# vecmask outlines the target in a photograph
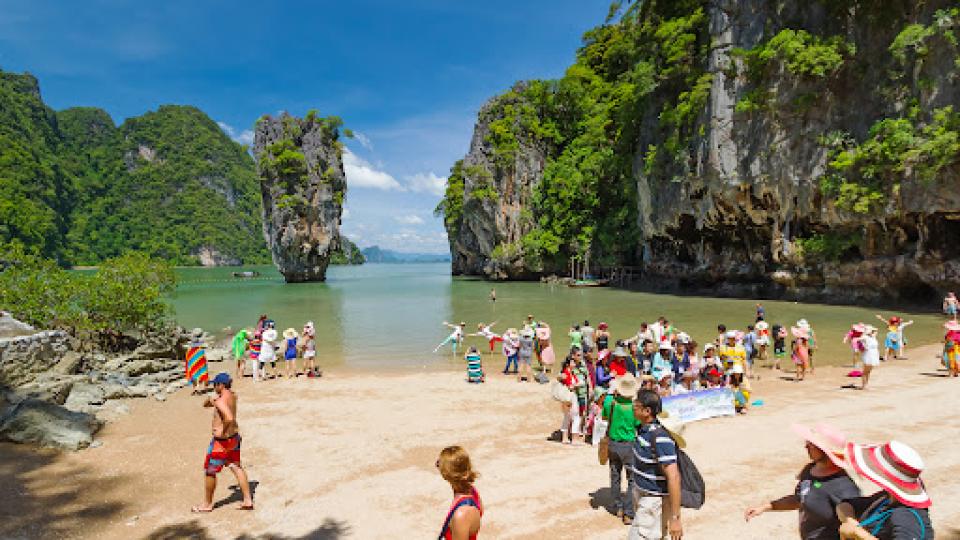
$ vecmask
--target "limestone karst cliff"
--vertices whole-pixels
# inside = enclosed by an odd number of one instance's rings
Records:
[[[569,258],[589,253],[596,266],[641,266],[643,287],[833,301],[926,300],[960,284],[960,3],[954,1],[838,0],[787,1],[681,0],[631,3],[612,11],[608,22],[587,32],[576,62],[561,80],[529,82],[495,98],[480,112],[469,154],[453,171],[439,212],[444,213],[454,259],[453,272],[500,278],[528,277],[563,270]]]
[[[323,281],[332,256],[339,246],[339,229],[346,186],[339,137],[340,120],[336,117],[322,118],[311,112],[303,120],[285,113],[277,117],[263,116],[256,124],[254,149],[260,181],[263,207],[263,231],[275,265],[288,282]]]

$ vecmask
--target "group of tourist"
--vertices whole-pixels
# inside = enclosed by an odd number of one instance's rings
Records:
[[[231,342],[231,349],[236,365],[236,375],[239,379],[245,376],[245,367],[249,367],[254,381],[266,380],[280,377],[295,378],[301,374],[296,365],[298,358],[303,357],[303,374],[310,378],[323,375],[317,364],[316,353],[316,330],[312,321],[306,323],[300,333],[291,327],[278,334],[275,322],[266,315],[261,315],[254,329],[241,329],[234,336]]]
[[[798,481],[792,493],[746,510],[743,517],[748,521],[770,511],[799,511],[799,533],[802,540],[826,540],[841,539],[864,540],[933,540],[934,534],[928,511],[932,503],[920,476],[925,467],[922,458],[913,448],[899,441],[892,441],[879,445],[851,443],[841,432],[822,424],[814,428],[795,425],[794,430],[803,439],[810,462],[803,467],[797,477]],[[863,496],[868,489],[876,493]]]
[[[725,386],[733,390],[736,411],[747,411],[755,361],[765,362],[772,347],[775,368],[786,355],[786,338],[792,335],[790,351],[798,382],[814,370],[815,332],[804,318],[791,327],[767,324],[763,307],[757,303],[756,322],[740,332],[718,324],[718,336],[703,347],[663,317],[651,324],[643,323],[636,335],[614,342],[605,322],[593,328],[588,321],[569,327],[570,351],[561,363],[553,393],[563,408],[560,442],[576,447],[585,444],[589,432],[591,443],[602,448],[607,461],[615,514],[629,527],[628,539],[682,539],[680,455],[685,440],[666,425],[662,397]],[[799,534],[805,540],[847,539],[864,540],[934,539],[928,509],[932,503],[920,478],[925,463],[914,449],[898,440],[872,446],[853,442],[828,425],[793,428],[804,441],[810,462],[800,470],[794,492],[744,511],[747,522],[770,511],[800,511]],[[243,496],[242,509],[254,508],[248,481],[240,462],[240,438],[231,376],[222,372],[211,381],[215,395],[204,400],[204,407],[214,407],[213,436],[205,461],[205,500],[193,512],[210,512],[217,474],[226,466],[235,474]],[[287,363],[286,377],[298,375],[292,363],[302,351],[308,376],[317,376],[314,324],[307,322],[301,334],[287,328],[279,345],[275,323],[263,314],[253,330],[240,330],[232,343],[238,376],[244,376],[244,359],[251,366],[255,380],[267,379],[279,353]],[[522,325],[499,334],[493,331],[496,322],[478,324],[476,333],[466,334],[466,323],[446,324],[453,332],[436,350],[449,343],[455,352],[467,336],[484,338],[492,354],[499,343],[505,360],[503,374],[516,374],[520,382],[531,380],[533,358],[537,359],[542,373],[548,373],[555,361],[550,326],[529,315]],[[440,539],[477,539],[484,508],[474,484],[477,476],[466,450],[457,445],[442,449],[435,466],[452,488],[453,500],[441,528]],[[903,329],[913,322],[876,315],[887,324],[883,360],[879,353],[878,328],[858,321],[842,339],[852,347],[854,367],[862,367],[862,389],[867,387],[871,371],[883,361],[902,356],[904,343]],[[951,376],[957,377],[960,360],[960,323],[956,319],[956,298],[944,300],[946,315],[943,361]],[[484,382],[485,375],[477,346],[466,352],[468,382]],[[864,497],[866,486],[881,490]]]
[[[446,321],[442,323],[453,331],[434,349],[434,353],[449,344],[454,354],[463,346],[466,337],[479,337],[486,341],[491,355],[499,343],[504,359],[503,375],[516,375],[518,382],[530,382],[534,377],[532,366],[533,358],[537,359],[541,373],[549,373],[555,361],[555,356],[551,340],[551,329],[547,323],[535,320],[532,314],[528,316],[519,327],[510,327],[502,335],[492,330],[498,321],[487,323],[481,322],[477,324],[477,333],[466,333],[466,323],[452,324]],[[467,381],[473,383],[481,383],[485,381],[485,373],[482,363],[482,354],[478,348],[472,345],[465,354],[467,369]]]

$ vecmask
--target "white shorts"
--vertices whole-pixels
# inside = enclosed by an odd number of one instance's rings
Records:
[[[879,355],[864,355],[862,358],[864,365],[867,366],[875,367],[880,365]]]
[[[305,359],[308,358],[313,358],[317,355],[315,350],[309,350],[304,352],[303,356]]]

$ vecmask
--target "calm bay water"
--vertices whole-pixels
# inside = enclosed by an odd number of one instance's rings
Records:
[[[374,264],[330,267],[326,283],[286,284],[272,266],[243,268],[261,272],[261,278],[244,280],[231,277],[236,268],[177,268],[179,285],[171,300],[179,323],[186,327],[200,326],[217,335],[225,328],[252,327],[262,312],[276,321],[279,331],[292,326],[299,331],[307,320],[314,320],[318,334],[318,352],[322,365],[346,365],[363,368],[385,366],[460,365],[460,360],[448,352],[435,354],[431,351],[450,331],[441,322],[468,322],[468,333],[476,330],[476,322],[498,320],[495,331],[520,326],[528,313],[549,323],[555,332],[555,345],[566,345],[566,332],[571,324],[589,319],[593,326],[604,320],[615,337],[633,336],[640,323],[664,315],[701,343],[714,339],[718,322],[741,329],[753,321],[755,300],[675,296],[623,291],[609,288],[577,289],[559,285],[524,282],[495,284],[475,279],[450,277],[448,263],[432,264]],[[763,301],[769,323],[794,324],[801,316],[811,323],[818,335],[818,363],[848,363],[850,350],[840,342],[851,323],[859,321],[880,325],[870,308]],[[908,346],[940,341],[943,318],[935,314],[900,314],[917,322],[906,330]],[[486,345],[482,338],[468,338],[467,344]],[[497,302],[489,301],[490,288],[496,288]]]

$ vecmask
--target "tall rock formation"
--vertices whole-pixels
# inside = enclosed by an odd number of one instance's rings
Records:
[[[342,161],[342,145],[339,140],[340,121],[337,117],[321,118],[311,111],[303,120],[284,113],[278,117],[264,116],[256,124],[254,149],[260,179],[263,213],[263,231],[275,264],[287,282],[323,281],[332,255],[339,247],[339,229],[346,185]]]
[[[500,279],[522,279],[532,276],[538,269],[525,266],[518,250],[508,248],[519,244],[523,237],[532,229],[533,221],[528,209],[532,207],[532,191],[542,176],[545,158],[543,145],[519,129],[520,117],[513,112],[527,104],[523,95],[526,85],[520,83],[511,91],[488,101],[480,110],[468,154],[451,170],[451,189],[459,190],[462,209],[458,216],[448,213],[447,218],[448,239],[451,248],[453,274],[482,275]],[[521,135],[510,148],[498,148],[497,127],[520,131]]]
[[[939,0],[919,4],[905,0],[808,1],[652,0],[629,5],[621,15],[586,33],[577,60],[562,79],[546,83],[546,92],[524,92],[532,114],[502,142],[504,130],[491,130],[487,105],[481,112],[466,163],[479,164],[496,179],[496,167],[483,160],[489,146],[514,147],[522,154],[538,148],[544,160],[526,176],[515,175],[512,183],[492,182],[487,201],[470,203],[470,174],[451,174],[447,195],[437,210],[444,214],[454,258],[453,272],[500,278],[522,276],[564,268],[561,261],[589,249],[598,264],[641,266],[646,288],[843,302],[895,300],[931,301],[947,289],[960,287],[960,27],[960,4]],[[497,259],[515,253],[510,273],[498,271]],[[510,213],[532,217],[527,227],[511,227]],[[631,208],[608,211],[620,200],[629,200]],[[520,207],[511,205],[520,192]]]

